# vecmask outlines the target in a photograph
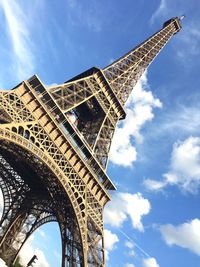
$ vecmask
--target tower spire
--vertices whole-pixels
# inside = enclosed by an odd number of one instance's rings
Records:
[[[114,92],[118,98],[122,105],[124,105],[128,98],[135,85],[141,76],[160,51],[170,39],[173,35],[180,31],[181,27],[180,21],[185,17],[183,16],[179,17],[175,17],[170,19],[163,24],[163,28],[157,32],[145,41],[129,52],[111,64],[104,68],[103,72]]]

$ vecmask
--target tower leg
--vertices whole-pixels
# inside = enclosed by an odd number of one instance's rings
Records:
[[[105,266],[104,252],[103,235],[103,230],[98,229],[92,221],[88,217],[87,231],[88,229],[88,247],[89,245],[88,252],[88,266],[90,267],[94,266],[103,267]]]
[[[82,244],[80,234],[80,230],[79,232],[78,226],[75,215],[73,214],[72,213],[70,217],[68,213],[68,216],[65,216],[64,220],[60,220],[59,224],[61,233],[62,247],[62,267],[84,267],[84,260]]]

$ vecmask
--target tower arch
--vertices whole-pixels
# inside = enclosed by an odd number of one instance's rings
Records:
[[[67,266],[66,262],[76,261],[77,266],[84,266],[83,239],[79,220],[76,215],[80,204],[76,198],[72,188],[68,186],[62,173],[57,170],[55,163],[45,156],[43,151],[30,141],[16,132],[16,127],[13,132],[7,129],[0,130],[0,145],[1,149],[0,156],[0,165],[4,165],[4,171],[0,173],[6,173],[5,166],[7,164],[7,171],[11,171],[8,176],[11,178],[11,172],[17,178],[12,180],[12,184],[5,177],[0,179],[0,184],[3,194],[5,204],[4,207],[1,222],[2,230],[1,228],[0,254],[10,267],[15,260],[23,245],[30,235],[40,226],[45,223],[52,221],[57,221],[60,227],[62,246],[62,267]],[[42,199],[38,193],[34,195],[34,192],[30,191],[33,186],[29,184],[28,179],[20,176],[13,168],[14,163],[10,164],[8,158],[13,162],[12,153],[18,162],[24,160],[29,167],[34,166],[37,170],[34,175],[40,173],[37,178],[42,180],[37,182],[41,190],[42,184],[47,189],[46,198]],[[71,255],[67,248],[68,237],[75,235],[75,239],[74,244],[80,242],[78,249],[74,250],[77,255]],[[21,230],[27,226],[27,222],[29,222],[29,230],[21,241],[17,240]],[[9,251],[7,246],[13,244],[17,247],[17,251]],[[32,205],[24,206],[24,203],[32,201]],[[46,172],[49,175],[48,179],[44,180]],[[42,212],[38,213],[38,204]],[[30,216],[35,216],[35,219],[30,220]],[[5,238],[9,239],[6,246]],[[46,209],[47,204],[52,206]],[[11,238],[11,235],[16,237],[16,239]],[[75,229],[72,232],[72,224]],[[59,209],[63,203],[62,210]],[[17,241],[20,245],[16,246]],[[54,188],[51,187],[53,183]],[[73,240],[70,241],[72,245]],[[69,236],[65,236],[67,233]],[[12,208],[17,206],[17,208]]]

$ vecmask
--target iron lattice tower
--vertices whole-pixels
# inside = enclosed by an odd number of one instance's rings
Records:
[[[13,266],[20,250],[30,235],[43,224],[52,221],[58,222],[60,228],[62,244],[62,267],[73,266],[105,266],[103,222],[103,208],[110,199],[108,190],[115,190],[115,187],[106,174],[108,156],[113,135],[118,121],[125,118],[124,105],[134,86],[149,65],[172,36],[181,29],[180,18],[175,17],[164,23],[163,28],[137,47],[104,69],[92,68],[85,72],[62,84],[46,88],[36,75],[24,81],[11,90],[0,90],[0,185],[3,193],[4,203],[3,213],[0,225],[0,256],[9,266]]]

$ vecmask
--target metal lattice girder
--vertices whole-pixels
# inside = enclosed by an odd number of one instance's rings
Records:
[[[114,94],[104,76],[103,72],[100,69],[94,68],[86,73],[87,77],[72,81],[68,83],[54,87],[48,89],[54,99],[64,113],[68,114],[73,111],[77,117],[77,124],[72,125],[76,130],[80,137],[84,139],[89,149],[100,164],[105,169],[107,165],[108,153],[110,148],[111,140],[108,141],[104,138],[103,147],[101,141],[98,139],[102,139],[102,135],[101,131],[104,127],[105,121],[109,120],[112,125],[111,136],[112,136],[118,120],[125,117],[125,113],[121,105]],[[79,94],[76,92],[80,90]]]
[[[102,232],[97,229],[91,220],[88,220],[87,228],[88,230],[88,242],[89,246],[88,257],[88,265],[89,267],[96,266],[103,267],[104,257],[105,257],[104,253],[103,240],[103,236]]]
[[[158,55],[160,51],[174,34],[178,32],[181,29],[180,20],[179,18],[175,18],[170,20],[164,24],[162,29],[155,34],[144,42],[132,50],[124,56],[110,65],[104,69],[104,73],[111,86],[113,90],[116,94],[118,98],[123,105],[127,100],[136,83],[152,61]]]
[[[66,229],[66,231],[71,231],[71,235],[76,236],[76,245],[78,248],[80,258],[77,258],[77,263],[81,263],[83,267],[83,257],[82,244],[76,216],[74,213],[72,206],[67,196],[56,181],[56,177],[51,174],[47,168],[38,161],[35,163],[35,158],[22,149],[15,146],[11,149],[8,144],[1,144],[1,151],[10,151],[3,153],[6,159],[6,153],[10,158],[10,153],[14,154],[14,156],[18,155],[17,164],[21,164],[20,168],[22,168],[22,160],[26,159],[26,164],[34,165],[37,171],[34,173],[34,179],[37,181],[36,173],[40,176],[41,182],[45,184],[46,191],[35,192],[34,188],[31,184],[31,175],[25,177],[21,177],[22,180],[29,183],[30,189],[29,194],[27,194],[21,206],[16,204],[17,212],[17,216],[9,219],[9,227],[1,239],[2,245],[0,243],[0,256],[10,265],[16,258],[21,248],[27,239],[31,234],[34,231],[41,225],[50,221],[57,221],[63,225]],[[61,232],[62,243],[69,256],[71,252],[68,249],[66,241]],[[69,224],[76,225],[76,228],[73,233],[69,228]],[[12,162],[13,167],[9,166],[10,169],[17,169],[16,164]],[[62,260],[64,267],[65,257],[64,256]],[[51,199],[52,194],[55,198]],[[32,172],[29,167],[29,172]]]
[[[45,206],[41,204],[42,202],[41,200],[40,202],[40,207],[43,208],[39,210],[32,208],[32,209],[28,214],[28,210],[22,212],[20,209],[19,214],[14,220],[10,221],[10,226],[5,233],[1,241],[0,246],[0,252],[1,256],[3,259],[9,266],[13,264],[17,258],[18,255],[23,245],[31,234],[39,227],[43,224],[49,222],[55,221],[56,217],[51,214],[44,211],[45,210]],[[46,206],[48,204],[46,203],[45,203]]]
[[[30,112],[26,107],[19,97],[12,91],[3,91],[1,92],[0,93],[0,102],[1,108],[3,111],[2,117],[6,119],[4,120],[8,120],[9,118],[16,122],[21,122],[32,121],[33,119],[33,117]]]
[[[3,195],[4,201],[4,205],[3,212],[0,224],[0,236],[4,236],[3,235],[9,225],[9,221],[16,216],[18,209],[18,207],[22,204],[23,200],[30,189],[28,187],[21,178],[18,173],[16,173],[13,169],[2,156],[1,154],[0,157],[0,182],[1,188]]]
[[[80,242],[78,232],[78,227],[77,222],[72,219],[74,218],[65,218],[65,220],[59,222],[62,239],[62,267],[66,267],[75,266],[80,267],[84,266],[84,261],[83,257],[84,257],[82,248],[82,244]]]
[[[164,23],[162,29],[144,42],[121,58],[102,70],[98,68],[93,68],[77,76],[63,84],[46,88],[36,75],[23,82],[10,91],[0,90],[0,186],[3,192],[4,204],[3,214],[0,224],[0,255],[11,267],[21,248],[29,236],[41,225],[52,220],[56,220],[60,227],[62,246],[62,267],[105,266],[103,219],[103,208],[110,199],[108,190],[115,190],[115,187],[105,172],[108,162],[108,157],[112,139],[118,121],[125,118],[124,105],[134,86],[148,66],[173,35],[181,29],[179,18],[174,18]]]

